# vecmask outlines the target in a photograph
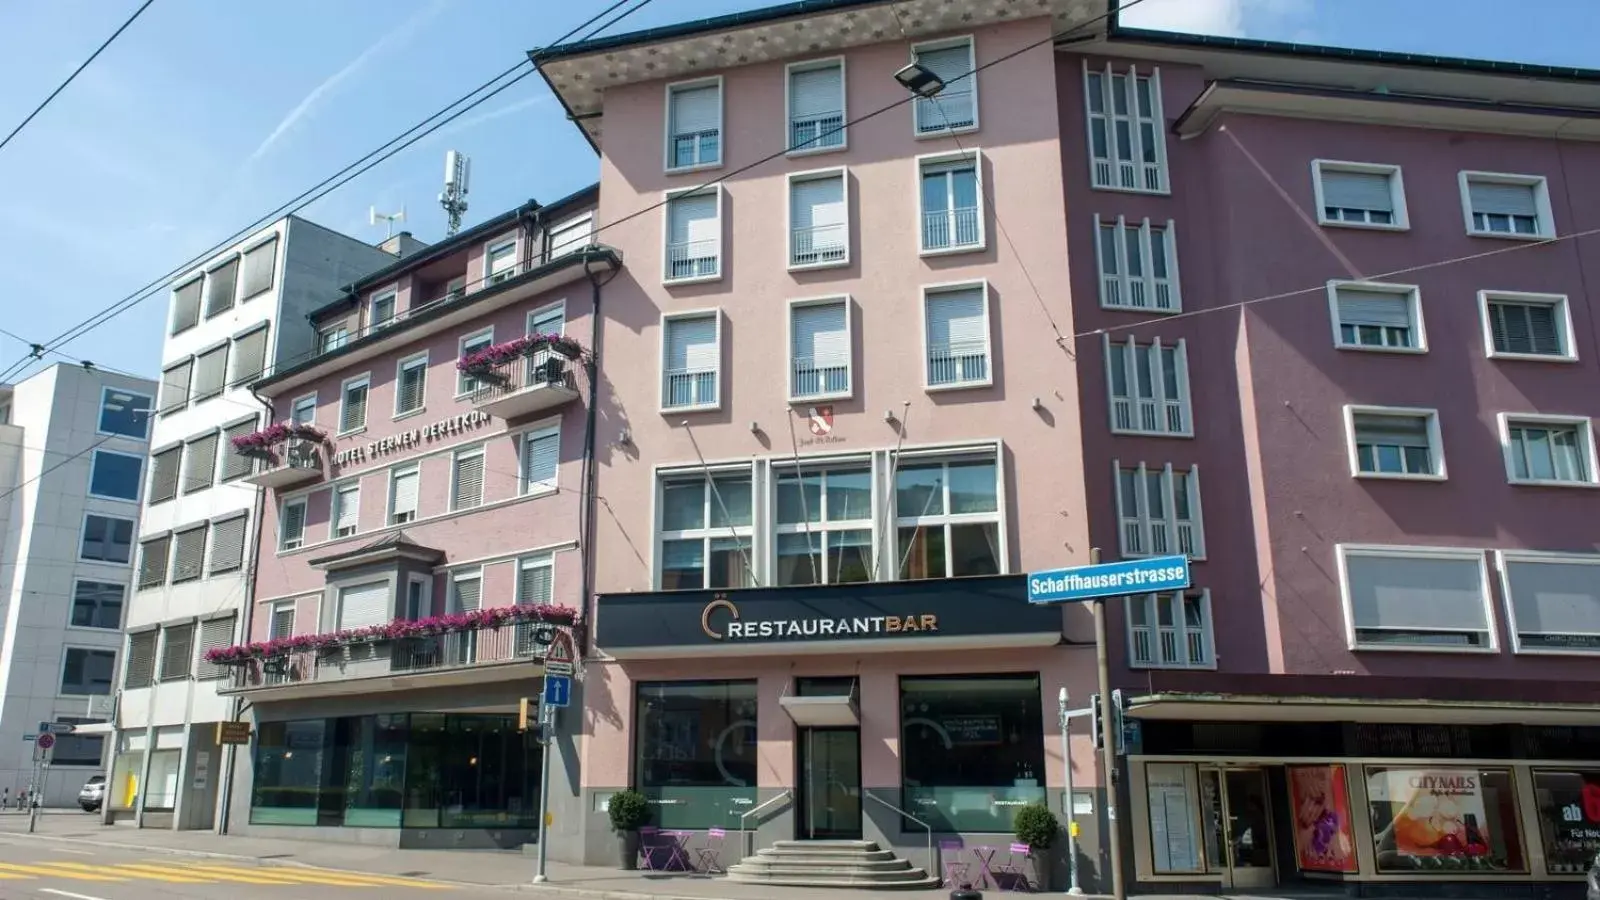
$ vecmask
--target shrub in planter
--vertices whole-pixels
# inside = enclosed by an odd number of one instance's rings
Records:
[[[632,871],[637,865],[640,839],[638,829],[648,823],[651,813],[647,798],[642,793],[632,790],[624,790],[612,795],[608,805],[608,814],[611,826],[621,839],[621,868]]]
[[[1014,832],[1019,843],[1027,844],[1032,851],[1033,876],[1038,889],[1042,891],[1051,890],[1051,875],[1052,871],[1050,850],[1059,835],[1061,826],[1054,814],[1042,803],[1030,803],[1020,808],[1014,821]]]

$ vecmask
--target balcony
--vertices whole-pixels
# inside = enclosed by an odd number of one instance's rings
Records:
[[[979,247],[982,240],[978,207],[961,207],[926,212],[923,217],[922,246],[924,251],[942,251]]]
[[[716,239],[703,239],[672,242],[667,245],[665,279],[671,281],[717,278],[720,274],[720,242]]]
[[[791,252],[790,265],[795,267],[821,266],[845,262],[847,255],[847,227],[841,223],[794,228],[791,235]]]
[[[501,361],[474,371],[470,375],[477,384],[470,397],[474,408],[489,415],[509,419],[551,410],[577,399],[579,395],[575,373],[576,363],[548,349],[542,349],[520,358]]]
[[[826,363],[811,357],[797,357],[792,361],[791,374],[791,394],[794,399],[805,400],[845,396],[851,391],[849,365]]]
[[[842,112],[833,111],[795,117],[791,122],[790,152],[814,151],[827,148],[842,147],[845,140],[844,123]]]
[[[257,472],[242,479],[247,483],[266,488],[285,490],[316,482],[324,477],[322,446],[320,441],[304,438],[290,438],[263,448],[231,451],[260,461]]]
[[[955,341],[946,346],[930,348],[928,355],[928,386],[933,387],[944,387],[987,384],[989,377],[987,350],[981,342],[969,342]]]

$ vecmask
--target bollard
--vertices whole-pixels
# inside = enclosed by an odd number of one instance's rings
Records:
[[[951,891],[949,895],[949,900],[982,900],[983,894],[966,883],[956,889]]]

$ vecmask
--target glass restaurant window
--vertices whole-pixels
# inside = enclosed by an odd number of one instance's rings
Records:
[[[865,582],[873,579],[872,540],[872,491],[870,466],[864,465],[784,472],[777,475],[777,555],[776,586]]]
[[[661,488],[661,531],[660,558],[661,590],[749,587],[754,583],[750,569],[751,536],[751,475],[747,472],[664,479]]]
[[[322,780],[325,719],[283,722],[263,722],[258,725],[254,765],[254,783],[250,819],[250,824],[289,825],[315,825]]]
[[[1480,874],[1524,873],[1528,870],[1519,835],[1517,805],[1511,772],[1505,769],[1451,768],[1445,767],[1393,768],[1368,766],[1365,773],[1377,868],[1380,873],[1457,872]]]
[[[737,828],[740,815],[754,808],[757,794],[757,690],[756,681],[703,682],[645,683],[637,684],[635,742],[637,787],[655,807],[654,824],[662,829],[702,829],[712,827]]]
[[[895,478],[900,579],[914,579],[993,575],[1001,572],[1000,519],[998,468],[993,450],[982,454],[934,460],[909,459],[900,461]]]
[[[900,684],[901,705],[903,806],[940,832],[1010,833],[1018,807],[1045,800],[1045,767],[1040,679],[1036,673],[1006,675],[902,678]]]
[[[1579,875],[1587,872],[1592,861],[1600,851],[1600,770],[1535,770],[1532,775],[1547,867],[1551,874]]]

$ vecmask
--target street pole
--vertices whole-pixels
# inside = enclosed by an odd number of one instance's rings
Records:
[[[1106,597],[1094,599],[1093,604],[1099,691],[1101,707],[1102,749],[1102,767],[1104,771],[1109,857],[1111,872],[1111,894],[1114,900],[1125,900],[1126,896],[1123,873],[1120,829],[1116,814],[1116,791],[1115,780],[1117,737],[1116,731],[1119,726],[1111,700],[1108,647]],[[1100,548],[1091,548],[1091,564],[1100,564]]]
[[[1079,895],[1083,893],[1080,885],[1077,848],[1074,792],[1069,729],[1070,719],[1068,713],[1069,693],[1064,685],[1058,692],[1058,704],[1065,789],[1065,812],[1067,823],[1067,847],[1069,867],[1069,895]]]
[[[547,881],[546,869],[547,857],[547,822],[549,818],[549,808],[550,752],[551,748],[550,735],[554,727],[555,707],[544,703],[541,692],[539,741],[541,746],[540,787],[540,813],[538,827],[537,868],[533,883],[543,883]]]

